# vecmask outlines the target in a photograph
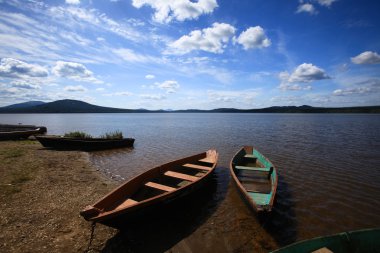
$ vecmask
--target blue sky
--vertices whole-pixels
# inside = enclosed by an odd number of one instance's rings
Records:
[[[289,105],[306,105],[329,107],[380,105],[380,20],[378,16],[380,2],[372,0],[357,1],[341,0],[241,0],[237,1],[217,0],[64,0],[57,1],[19,0],[0,0],[0,106],[33,100],[52,101],[66,98],[83,100],[98,105],[123,108],[169,109],[255,108]]]

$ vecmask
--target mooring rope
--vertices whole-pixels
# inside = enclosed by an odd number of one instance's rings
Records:
[[[84,252],[84,253],[88,253],[90,250],[90,248],[92,244],[92,242],[94,238],[95,229],[96,225],[96,222],[92,222],[91,227],[91,233],[89,243],[87,248]]]

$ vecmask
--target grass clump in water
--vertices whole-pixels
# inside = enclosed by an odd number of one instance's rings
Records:
[[[123,139],[123,135],[121,131],[119,131],[117,130],[112,132],[106,133],[100,136],[100,138],[107,139]]]
[[[65,132],[64,137],[74,138],[89,139],[93,138],[92,136],[84,132],[79,131],[76,131],[72,132],[66,133]]]

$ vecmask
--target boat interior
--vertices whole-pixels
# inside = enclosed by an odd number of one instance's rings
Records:
[[[273,171],[273,167],[267,167],[260,161],[261,159],[255,155],[247,153],[242,150],[235,158],[233,163],[235,174],[238,179],[247,192],[251,193],[270,194],[272,186],[271,182],[271,178]]]
[[[111,194],[108,199],[106,198],[99,202],[93,207],[100,210],[102,213],[125,208],[136,204],[142,201],[156,197],[165,193],[174,191],[192,183],[200,179],[213,169],[216,160],[215,157],[204,156],[199,156],[194,159],[187,159],[180,161],[169,163],[146,172],[137,177],[130,182],[124,185],[125,189],[122,188],[123,186]],[[110,203],[110,202],[112,198],[114,203]]]

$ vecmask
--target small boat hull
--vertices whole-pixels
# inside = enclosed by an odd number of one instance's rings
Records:
[[[56,136],[36,136],[36,138],[44,147],[49,148],[59,149],[66,150],[85,150],[83,151],[99,150],[117,148],[128,147],[132,147],[134,143],[135,139],[131,138],[117,139],[104,139],[100,138],[84,139],[72,138]]]
[[[85,208],[80,214],[87,220],[100,223],[109,226],[122,229],[124,224],[132,219],[143,215],[153,210],[159,209],[165,205],[196,191],[202,187],[207,182],[215,168],[217,163],[218,155],[214,149],[207,152],[184,158],[153,168],[139,175],[123,184],[94,204]]]
[[[266,213],[272,210],[277,189],[278,180],[277,171],[273,164],[264,156],[261,153],[251,146],[245,146],[238,151],[232,159],[230,163],[230,172],[235,185],[246,203],[257,213]]]
[[[33,135],[42,134],[46,132],[46,127],[27,126],[21,125],[0,125],[0,140],[11,140],[26,139],[31,136]]]
[[[380,228],[375,228],[373,229],[368,229],[342,233],[334,235],[314,238],[313,239],[301,241],[284,247],[280,249],[274,251],[271,253],[293,253],[316,252],[323,252],[346,253],[354,253],[358,252],[367,253],[380,253]]]

